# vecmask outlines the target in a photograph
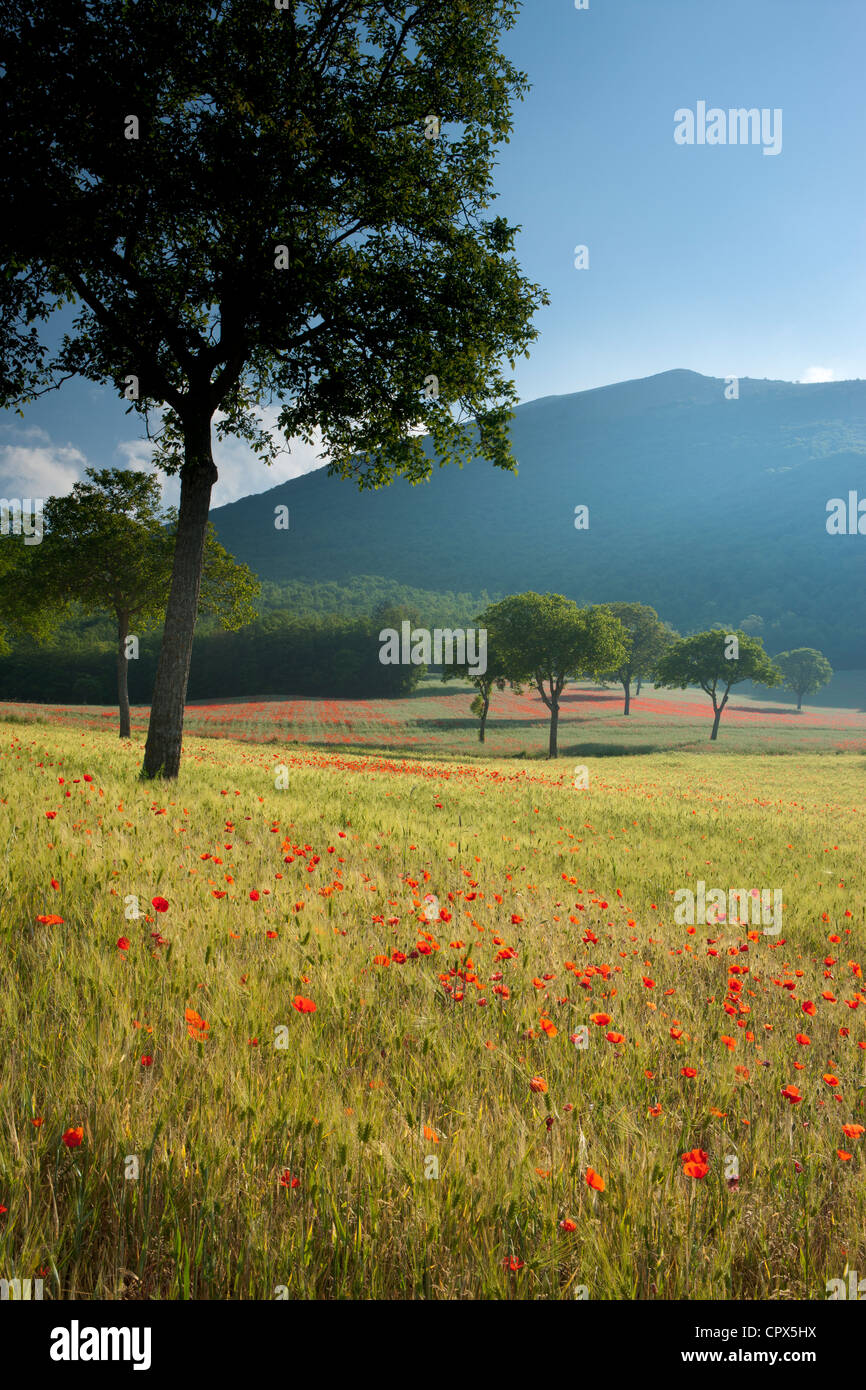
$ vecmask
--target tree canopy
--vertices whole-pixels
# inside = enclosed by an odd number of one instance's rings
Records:
[[[656,670],[656,685],[683,689],[695,684],[711,697],[714,717],[710,739],[716,741],[721,717],[733,686],[746,680],[772,687],[781,684],[782,675],[765,650],[760,639],[741,631],[727,632],[723,629],[715,629],[676,640],[659,659]]]
[[[775,660],[783,675],[785,687],[796,694],[798,712],[802,707],[803,696],[816,693],[832,679],[833,668],[825,656],[818,649],[804,647],[783,652],[777,655]]]
[[[558,724],[561,695],[567,680],[578,675],[596,675],[621,663],[626,654],[625,635],[621,623],[604,607],[580,608],[575,602],[560,595],[529,592],[510,597],[490,606],[478,620],[488,631],[488,643],[497,649],[503,669],[512,681],[533,683],[550,713],[549,758],[558,757]]]
[[[604,605],[622,624],[626,633],[626,656],[618,667],[603,674],[609,679],[617,679],[624,687],[624,715],[630,715],[631,686],[634,680],[648,680],[653,676],[658,660],[677,635],[664,623],[660,620],[655,609],[650,606],[635,602],[617,602]]]

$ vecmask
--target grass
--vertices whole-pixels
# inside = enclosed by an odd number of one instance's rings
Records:
[[[865,1137],[841,1128],[866,1124],[866,993],[863,983],[864,756],[663,753],[625,759],[587,757],[589,790],[574,789],[571,762],[424,763],[189,738],[178,784],[140,783],[141,746],[89,728],[0,724],[0,1035],[0,1206],[0,1276],[43,1277],[53,1298],[824,1298],[826,1281],[866,1267]],[[722,924],[691,929],[674,921],[674,892],[701,879],[709,886],[783,889],[782,935]],[[698,1147],[708,1155],[705,1178],[685,1177],[682,1155]],[[82,1126],[82,1143],[69,1149],[61,1136]],[[794,1106],[781,1093],[793,1083],[803,1098]]]

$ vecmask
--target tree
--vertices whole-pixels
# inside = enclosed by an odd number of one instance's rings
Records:
[[[523,693],[519,682],[509,681],[505,654],[491,640],[488,632],[485,673],[480,674],[467,663],[445,667],[442,676],[443,684],[454,678],[469,681],[477,692],[470,704],[470,712],[479,719],[478,739],[483,745],[486,737],[486,726],[492,694],[495,687],[502,693],[509,683],[517,694]],[[478,628],[485,629],[485,617],[483,614],[475,620]]]
[[[56,605],[39,592],[39,583],[41,542],[32,546],[26,544],[23,536],[12,534],[0,537],[0,655],[8,654],[16,638],[27,636],[38,641],[46,640],[55,627],[59,617]]]
[[[496,648],[509,679],[516,682],[532,681],[550,713],[549,758],[558,757],[558,723],[561,694],[567,679],[580,674],[596,675],[620,665],[626,654],[625,635],[620,621],[602,607],[579,608],[575,602],[560,595],[529,592],[507,598],[488,607],[478,620],[488,631],[488,644]]]
[[[677,640],[659,659],[656,671],[656,684],[663,687],[684,689],[691,685],[697,685],[711,697],[714,717],[710,740],[716,741],[721,717],[733,686],[747,680],[770,687],[780,685],[783,676],[765,650],[761,640],[742,631],[727,632],[723,629],[714,629]]]
[[[648,605],[632,602],[619,602],[603,605],[622,623],[627,635],[627,651],[625,659],[617,669],[604,674],[610,679],[616,679],[623,685],[625,698],[623,714],[630,715],[631,682],[652,678],[659,658],[676,637],[672,630],[659,620],[656,610]]]
[[[829,662],[819,650],[810,648],[799,648],[777,654],[775,660],[783,675],[785,687],[797,694],[797,705],[798,713],[802,708],[802,700],[804,695],[815,693],[828,683],[833,675],[833,670]]]
[[[266,459],[278,449],[258,412],[276,399],[280,430],[311,442],[317,429],[334,473],[366,487],[429,477],[434,450],[442,463],[480,455],[497,467],[513,468],[507,425],[517,393],[503,373],[538,335],[530,320],[547,295],[523,277],[512,253],[516,226],[489,216],[495,149],[510,134],[512,102],[529,84],[499,49],[500,34],[516,22],[517,0],[288,0],[282,9],[263,0],[43,0],[7,0],[0,15],[0,184],[4,213],[0,230],[0,404],[20,403],[74,375],[115,386],[137,413],[160,411],[155,464],[180,475],[181,493],[172,578],[144,761],[144,775],[176,777],[214,466],[211,435],[240,437]],[[68,303],[77,315],[55,351],[36,326]]]
[[[45,504],[45,535],[40,549],[38,579],[39,594],[46,602],[55,600],[58,615],[74,600],[87,612],[110,612],[117,624],[117,678],[120,738],[130,738],[130,712],[128,694],[128,638],[155,626],[164,614],[170,587],[177,515],[173,510],[162,511],[159,483],[153,475],[129,470],[89,470],[66,497],[50,497]],[[256,617],[252,601],[259,591],[258,581],[247,567],[235,561],[217,540],[210,524],[205,535],[201,610],[214,613],[226,630],[236,630]]]

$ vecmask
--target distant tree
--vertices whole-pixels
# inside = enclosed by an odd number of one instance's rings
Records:
[[[529,592],[507,598],[488,607],[478,620],[488,631],[488,642],[496,647],[509,680],[533,683],[550,713],[549,759],[558,757],[558,724],[561,694],[567,680],[580,674],[596,675],[620,665],[626,654],[624,629],[618,619],[601,607],[580,608],[575,602],[560,595]]]
[[[59,612],[75,600],[87,613],[108,612],[115,617],[117,634],[117,687],[121,738],[130,738],[130,714],[128,692],[128,639],[155,627],[164,616],[170,589],[177,517],[173,509],[162,510],[159,483],[153,475],[129,470],[86,470],[86,481],[77,482],[68,496],[48,498],[45,504],[45,534],[40,550],[37,591],[44,603],[53,599]],[[201,610],[215,614],[224,629],[236,630],[256,617],[253,601],[259,590],[258,580],[247,567],[235,561],[217,540],[210,524],[205,534]]]
[[[621,621],[627,635],[627,650],[625,659],[617,669],[604,673],[608,679],[615,679],[622,684],[625,696],[623,714],[629,715],[632,682],[652,678],[659,658],[678,635],[660,620],[655,608],[636,602],[618,602],[602,605]]]
[[[172,580],[152,701],[142,775],[176,777],[211,495],[217,477],[212,436],[240,438],[267,459],[282,441],[262,423],[261,408],[277,401],[279,428],[287,437],[320,438],[335,474],[375,488],[399,475],[417,483],[440,464],[478,457],[513,470],[508,424],[517,393],[506,373],[537,336],[531,318],[548,296],[523,276],[513,252],[517,227],[491,213],[496,149],[512,132],[512,103],[528,90],[528,80],[503,51],[502,36],[518,19],[516,0],[257,0],[140,0],[5,0],[0,10],[0,405],[17,405],[74,376],[114,387],[131,408],[158,420],[156,465],[181,477]],[[64,336],[41,326],[66,304],[76,306]]]
[[[480,743],[485,743],[487,721],[493,689],[503,692],[509,683],[517,694],[522,693],[522,687],[519,682],[509,681],[505,655],[498,648],[488,629],[486,671],[481,675],[467,664],[445,666],[442,676],[443,684],[455,678],[469,681],[477,691],[470,704],[470,710],[479,720],[478,738]],[[486,626],[483,614],[476,619],[476,626],[481,630]]]
[[[695,684],[711,697],[714,717],[710,740],[716,740],[720,721],[732,687],[746,680],[771,687],[781,684],[782,674],[766,652],[760,639],[741,631],[731,632],[720,628],[677,639],[658,661],[655,680],[658,686],[684,689]]]
[[[782,673],[785,687],[797,694],[797,710],[801,711],[803,695],[814,694],[829,682],[833,675],[833,668],[821,652],[812,648],[799,648],[777,654],[775,661]]]

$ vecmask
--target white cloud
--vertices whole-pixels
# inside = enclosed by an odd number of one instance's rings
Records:
[[[83,452],[71,445],[62,446],[49,443],[42,446],[15,445],[9,444],[0,446],[0,490],[3,496],[12,497],[46,498],[53,495],[66,495],[88,466],[88,460]]]
[[[806,371],[802,379],[803,384],[815,384],[833,381],[834,373],[833,369],[820,366],[810,366]]]

